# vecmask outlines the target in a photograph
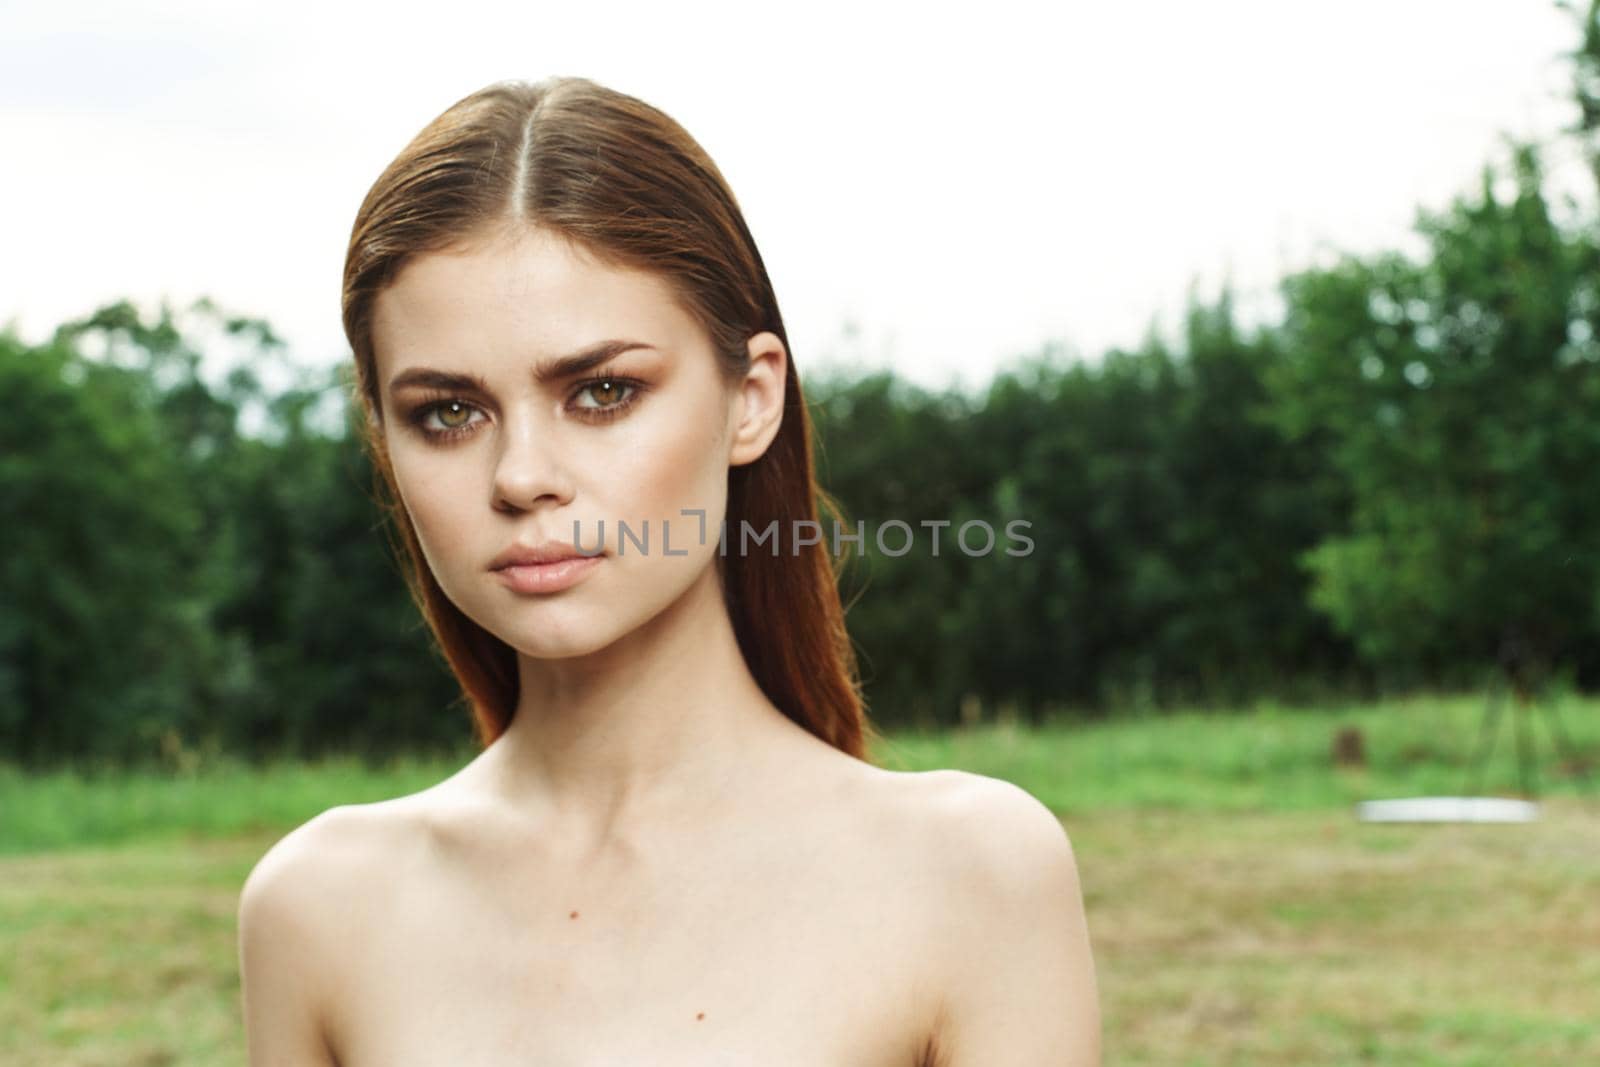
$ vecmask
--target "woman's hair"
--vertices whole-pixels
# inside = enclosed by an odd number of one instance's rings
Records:
[[[385,442],[371,327],[373,300],[411,257],[534,225],[563,235],[609,265],[644,270],[662,279],[709,337],[726,383],[738,382],[751,364],[746,341],[763,330],[789,342],[764,264],[727,182],[701,146],[672,118],[642,101],[584,78],[556,77],[537,82],[499,82],[463,98],[427,125],[393,160],[366,194],[354,223],[343,274],[342,321],[354,355],[364,445],[375,469],[379,503],[397,527],[409,564],[405,580],[469,701],[479,740],[485,746],[505,731],[516,709],[518,681],[515,650],[464,615],[445,595],[428,566],[399,494]],[[837,587],[838,565],[821,544],[796,543],[771,554],[744,555],[741,521],[759,535],[776,520],[781,546],[801,521],[818,522],[819,506],[838,518],[843,510],[815,481],[811,454],[811,425],[792,355],[786,362],[786,402],[778,432],[761,458],[729,470],[726,523],[729,551],[720,565],[726,603],[742,654],[765,695],[790,718],[833,746],[862,759],[875,734],[864,713],[860,681]]]

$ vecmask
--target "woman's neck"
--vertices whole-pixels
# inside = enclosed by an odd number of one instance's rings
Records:
[[[539,819],[545,831],[587,846],[648,833],[655,827],[701,815],[723,795],[732,795],[765,758],[819,741],[773,706],[760,689],[742,657],[713,569],[708,568],[702,579],[658,616],[614,644],[585,657],[557,660],[519,658],[520,700],[510,727],[484,754],[490,789],[502,800]]]

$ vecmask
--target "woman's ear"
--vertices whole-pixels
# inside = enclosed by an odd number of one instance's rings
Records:
[[[749,464],[764,454],[780,427],[785,403],[787,364],[787,352],[783,341],[769,330],[752,335],[747,344],[750,356],[750,366],[743,380],[737,386],[738,397],[735,409],[735,423],[730,446],[729,462],[731,466]]]

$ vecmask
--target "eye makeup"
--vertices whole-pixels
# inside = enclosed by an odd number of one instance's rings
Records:
[[[604,374],[585,379],[575,384],[566,409],[585,421],[597,424],[607,423],[623,415],[637,403],[646,386],[640,379],[614,374]],[[481,419],[452,425],[432,423],[434,415],[446,412],[483,412],[482,408],[459,394],[443,391],[434,391],[423,395],[407,413],[407,422],[426,438],[438,442],[451,441],[474,434]],[[582,404],[576,401],[584,395],[599,396],[589,391],[606,387],[619,393],[618,398],[609,403]]]

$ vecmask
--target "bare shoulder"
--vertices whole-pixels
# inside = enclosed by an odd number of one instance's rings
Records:
[[[240,891],[238,914],[240,935],[263,945],[293,942],[304,952],[321,953],[329,950],[329,935],[349,928],[348,921],[358,913],[359,893],[352,893],[363,871],[371,878],[371,859],[397,831],[393,814],[374,805],[343,805],[327,809],[284,835],[267,850],[251,869]]]
[[[1076,889],[1076,861],[1069,835],[1059,818],[1031,793],[1009,781],[954,769],[898,774],[898,820],[927,850],[928,857],[947,877],[951,888],[974,893],[1024,893],[1046,889]]]
[[[368,854],[401,832],[402,814],[390,801],[371,804],[346,804],[327,809],[284,835],[267,850],[252,868],[241,891],[241,903],[286,898],[308,900],[318,899],[342,875],[359,869]]]
[[[348,891],[356,884],[350,879],[371,853],[386,821],[356,807],[334,807],[314,817],[276,841],[253,867],[241,888],[237,916],[237,944],[249,1059],[252,1064],[334,1065],[331,1014],[340,981],[339,962],[348,957],[347,943],[362,893]]]
[[[314,926],[350,932],[356,919],[372,913],[375,894],[388,879],[383,876],[405,863],[414,851],[405,846],[420,841],[419,828],[425,823],[419,796],[377,802],[344,804],[323,811],[281,837],[258,860],[247,877],[240,894],[240,919],[249,914],[309,930]]]
[[[966,1067],[999,1062],[1081,1067],[1099,1064],[1100,1024],[1097,985],[1076,856],[1066,828],[1046,805],[1014,783],[964,771],[943,770],[903,776],[901,825],[905,828],[934,952],[933,979],[942,992],[934,1043],[939,1067]]]
[[[879,771],[862,797],[851,801],[851,817],[863,832],[856,835],[865,847],[889,859],[902,873],[917,905],[929,912],[928,921],[943,927],[947,945],[954,934],[981,936],[986,928],[1011,916],[1024,924],[1039,911],[1059,916],[1064,909],[1082,911],[1077,856],[1062,820],[1028,791],[1005,780],[953,769],[916,772]],[[971,920],[982,915],[998,917],[979,924]]]

